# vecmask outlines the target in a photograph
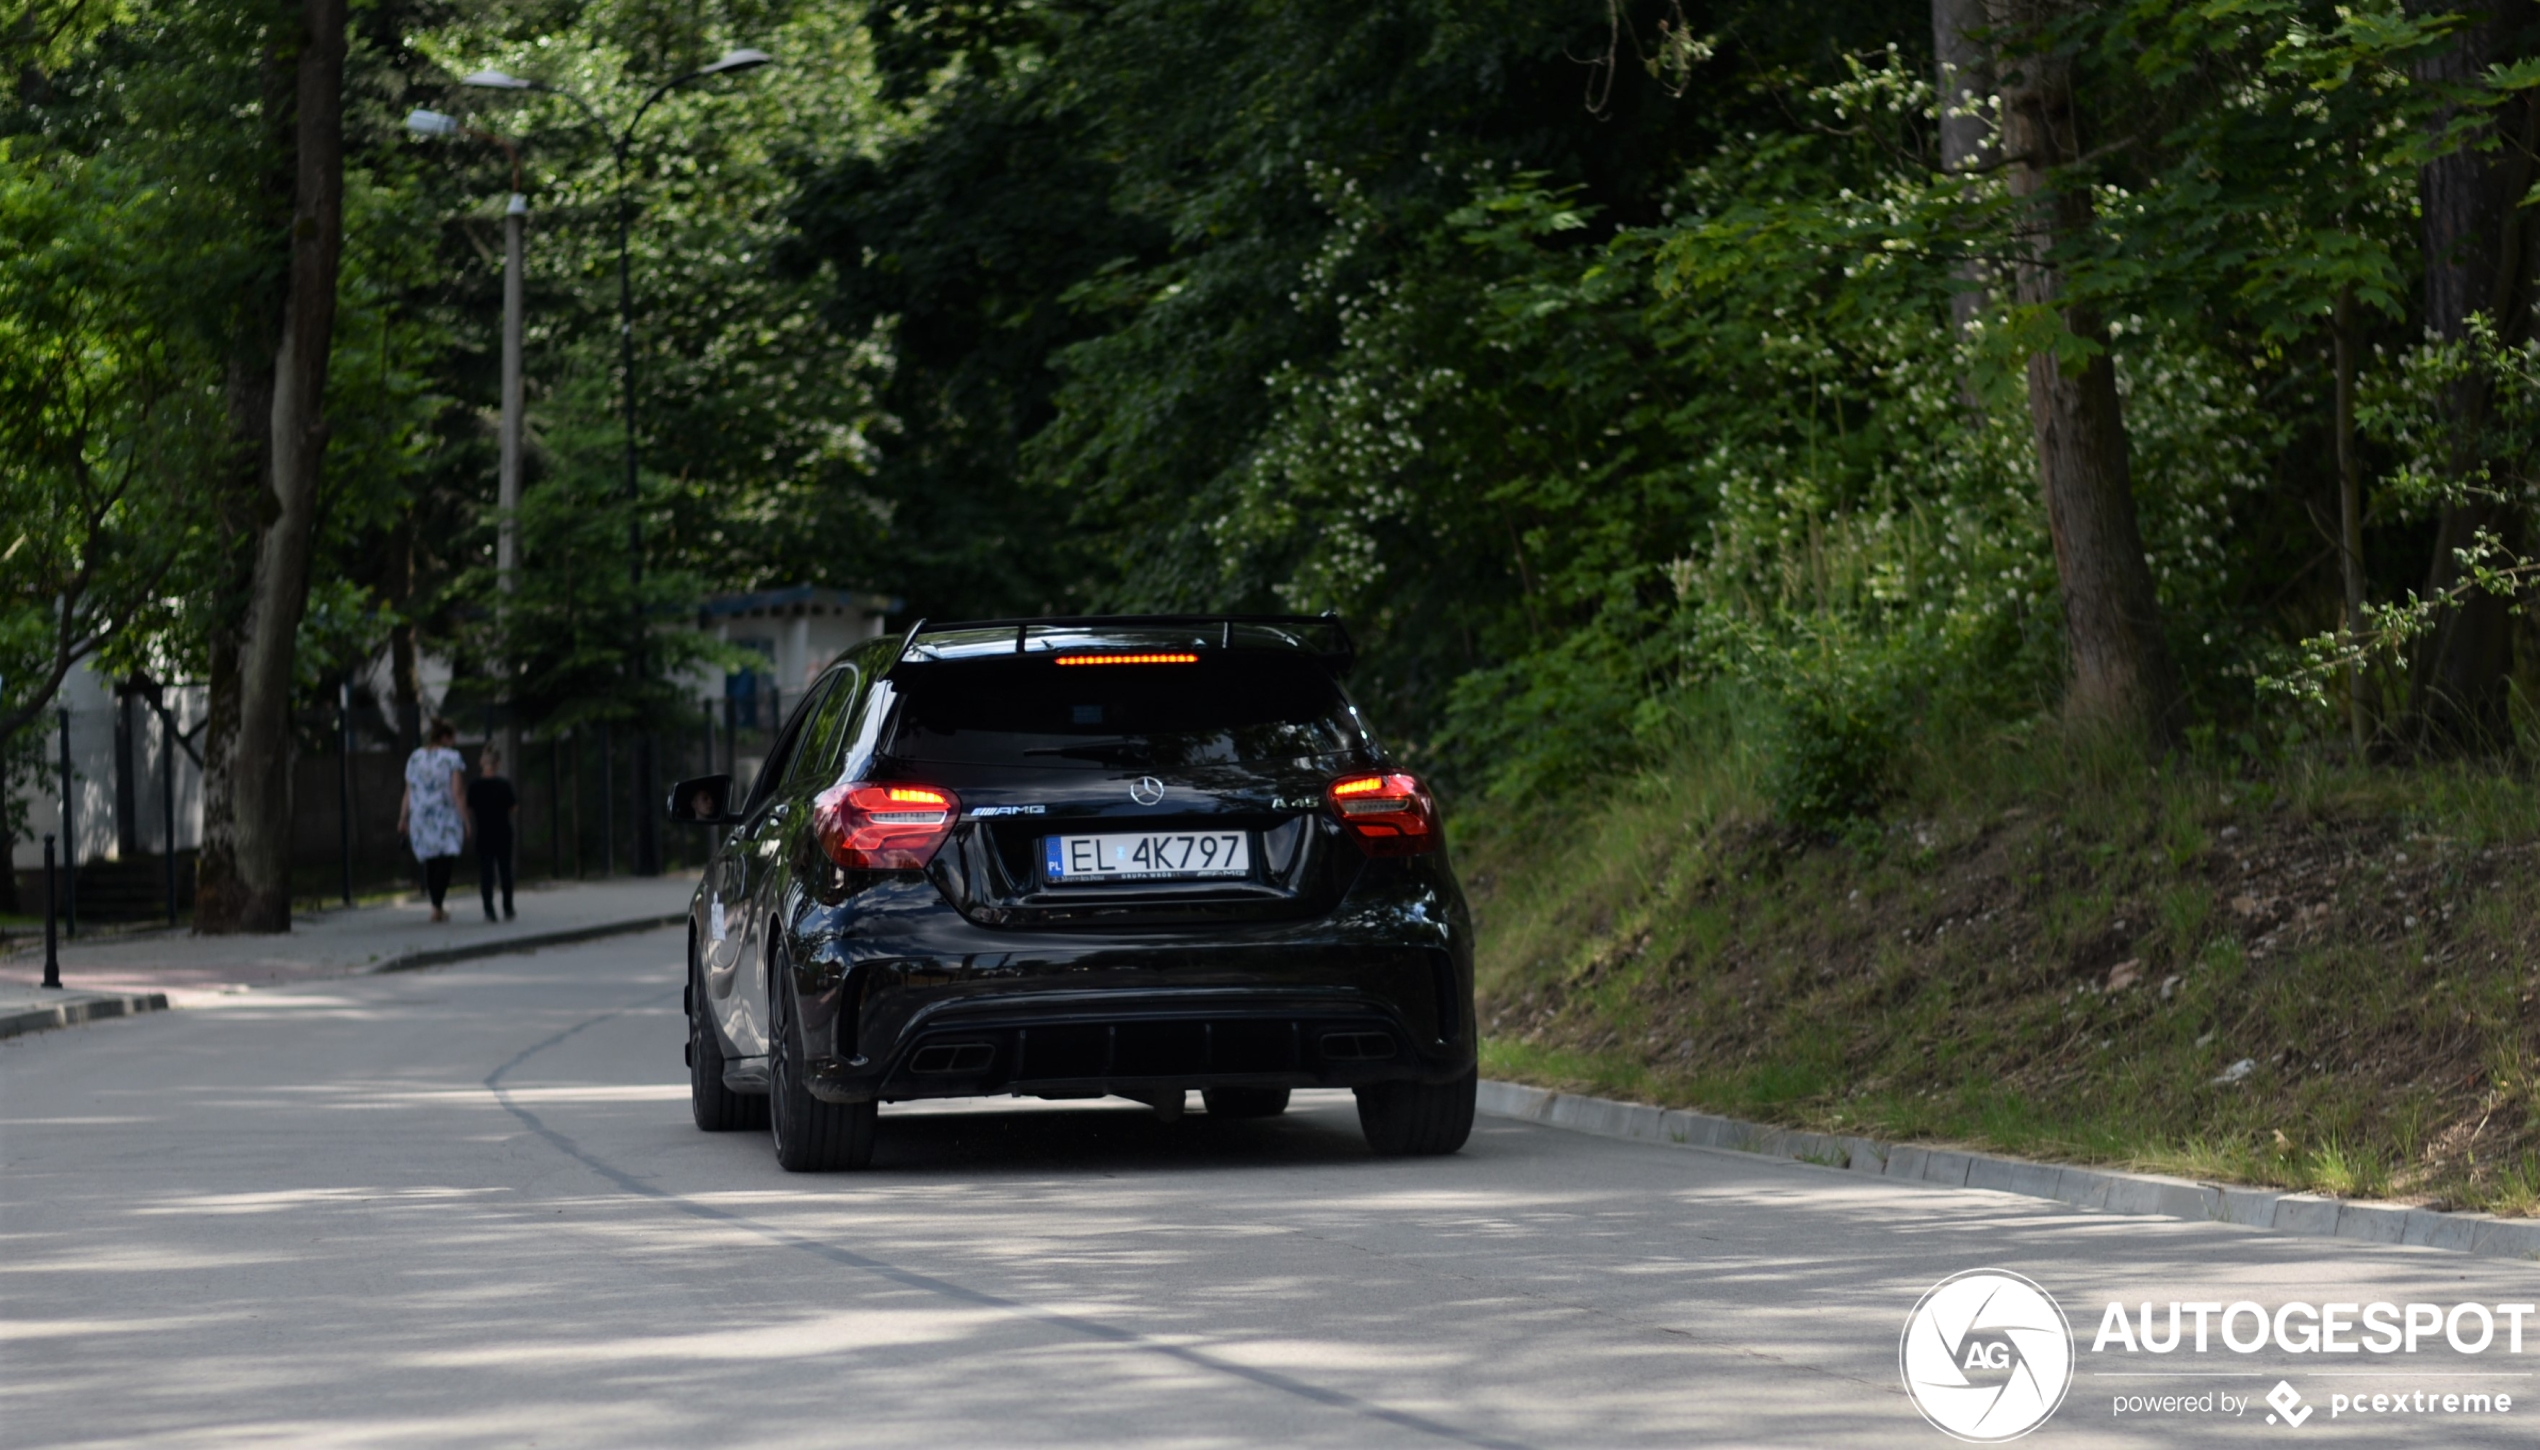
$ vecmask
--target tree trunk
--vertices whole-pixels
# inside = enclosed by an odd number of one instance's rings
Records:
[[[2509,346],[2523,336],[2520,199],[2531,181],[2530,152],[2537,111],[2523,98],[2496,113],[2507,143],[2493,152],[2458,149],[2419,171],[2426,328],[2448,342],[2465,337],[2472,313],[2485,312]],[[2503,742],[2507,735],[2508,680],[2512,661],[2510,601],[2479,590],[2443,612],[2418,652],[2413,671],[2417,739],[2428,746],[2474,749]],[[2535,18],[2529,0],[2501,0],[2459,31],[2453,48],[2420,64],[2420,79],[2461,82],[2515,57],[2513,39]],[[2427,583],[2429,595],[2455,589],[2463,576],[2454,551],[2468,547],[2482,528],[2511,540],[2516,519],[2510,504],[2469,499],[2441,511]],[[2474,375],[2453,388],[2446,405],[2464,449],[2452,466],[2463,473],[2475,468],[2489,402],[2486,381]]]
[[[2352,288],[2346,288],[2336,298],[2333,317],[2334,447],[2339,480],[2340,554],[2345,627],[2350,641],[2365,637],[2365,577],[2362,547],[2362,475],[2356,435],[2357,366],[2360,348],[2353,313]],[[2347,709],[2351,745],[2359,762],[2366,757],[2371,741],[2369,678],[2361,661],[2347,667]]]
[[[1991,162],[1991,124],[1983,111],[1994,90],[1990,56],[1974,36],[1989,27],[1984,0],[1932,0],[1931,11],[1934,38],[1941,170],[1951,173],[1964,173]],[[1985,277],[1981,265],[1969,259],[1952,270],[1961,287],[1952,294],[1953,321],[1962,335],[1968,331],[1986,304]]]
[[[269,470],[269,432],[273,385],[270,352],[258,356],[244,346],[230,360],[225,396],[237,476],[226,481],[216,514],[225,576],[207,635],[208,707],[203,746],[203,824],[197,859],[194,924],[199,933],[240,931],[246,900],[237,865],[232,759],[238,735],[240,647],[252,583],[258,505]],[[277,319],[251,298],[250,325],[269,325]]]
[[[2128,443],[2103,320],[2090,307],[2063,302],[2063,278],[2051,255],[2057,242],[2091,227],[2094,207],[2086,186],[2055,174],[2082,154],[2068,60],[2019,46],[2069,9],[2071,0],[1987,0],[1992,25],[2014,42],[1994,59],[2010,191],[2026,203],[2020,224],[2016,293],[2022,306],[2057,308],[2064,328],[2088,353],[2077,359],[2046,350],[2029,357],[2027,381],[2040,484],[2058,568],[2071,673],[2064,711],[2076,723],[2112,728],[2165,747],[2177,744],[2183,727],[2181,689],[2165,639],[2131,488]]]
[[[271,380],[266,487],[255,503],[252,568],[243,623],[227,670],[217,640],[213,657],[213,729],[207,742],[205,880],[221,888],[208,913],[198,897],[198,931],[287,931],[290,924],[292,693],[295,636],[304,609],[326,435],[322,406],[335,309],[342,231],[342,83],[346,44],[343,0],[303,0],[294,92],[293,198],[288,281]],[[215,796],[220,800],[219,862],[211,865]],[[225,676],[235,712],[222,718]]]

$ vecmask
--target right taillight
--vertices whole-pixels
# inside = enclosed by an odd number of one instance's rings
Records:
[[[1327,786],[1327,800],[1334,814],[1367,854],[1379,857],[1416,855],[1436,848],[1439,832],[1437,813],[1431,795],[1416,778],[1406,773],[1390,772],[1344,776]]]
[[[924,869],[950,832],[960,804],[949,790],[925,785],[854,782],[832,786],[814,798],[813,831],[826,855],[841,868],[875,870]]]

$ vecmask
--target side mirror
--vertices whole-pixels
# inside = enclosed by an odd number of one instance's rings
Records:
[[[666,802],[667,816],[673,823],[708,826],[724,826],[738,823],[730,813],[731,778],[727,775],[717,774],[681,781],[671,789]]]

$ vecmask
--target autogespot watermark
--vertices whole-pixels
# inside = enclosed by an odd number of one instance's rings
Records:
[[[1979,1269],[1952,1276],[1927,1291],[1910,1314],[1900,1343],[1900,1368],[1910,1397],[1928,1422],[1948,1435],[1972,1443],[1997,1443],[2025,1436],[2052,1416],[2069,1390],[2073,1373],[2073,1341],[2069,1324],[2053,1298],[2033,1281],[2007,1271]]]
[[[2314,1373],[2337,1382],[2331,1388],[2312,1387],[2311,1397],[2323,1398],[2331,1422],[2355,1416],[2433,1418],[2510,1416],[2515,1403],[2511,1386],[2493,1383],[2497,1372],[2479,1373],[2484,1355],[2519,1356],[2524,1352],[2524,1324],[2540,1312],[2536,1303],[2286,1302],[2271,1309],[2254,1301],[2169,1300],[2162,1313],[2147,1299],[2131,1311],[2120,1301],[2106,1304],[2090,1354],[2152,1355],[2225,1353],[2242,1356],[2268,1355],[2280,1366],[2288,1356],[2356,1355],[2357,1361],[2320,1361],[2342,1366]],[[2423,1350],[2472,1367],[2434,1371],[2445,1380],[2431,1385],[2418,1381],[2423,1369],[2388,1370],[2392,1380],[2371,1383],[2380,1370],[2342,1367],[2363,1364],[2363,1357],[2416,1356]],[[2299,1429],[2320,1409],[2284,1378],[2265,1397],[2264,1423]],[[2115,1395],[2111,1402],[2116,1415],[2201,1412],[2161,1409],[2148,1402],[2168,1397]],[[2246,1413],[2246,1399],[2228,1413]]]
[[[2363,1419],[2392,1428],[2411,1422],[2439,1436],[2439,1422],[2495,1421],[2540,1396],[2531,1372],[2509,1364],[2523,1354],[2526,1325],[2540,1342],[2540,1303],[2288,1302],[2271,1307],[2249,1300],[2108,1301],[2085,1355],[2055,1299],[2036,1282],[2004,1269],[1974,1269],[1952,1276],[1929,1289],[1909,1314],[1900,1346],[1900,1370],[1909,1396],[1928,1423],[1951,1437],[1973,1443],[1998,1443],[2026,1436],[2055,1416],[2079,1374],[2111,1382],[2105,1394],[2085,1394],[2120,1419],[2184,1417],[2247,1424],[2260,1435],[2302,1430],[2317,1416],[2331,1424]],[[2155,1380],[2148,1390],[2122,1384]]]

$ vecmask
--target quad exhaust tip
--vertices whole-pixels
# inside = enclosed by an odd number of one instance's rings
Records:
[[[1324,1059],[1332,1061],[1378,1061],[1391,1059],[1395,1054],[1394,1041],[1388,1034],[1380,1032],[1327,1033],[1320,1038],[1319,1046]]]

